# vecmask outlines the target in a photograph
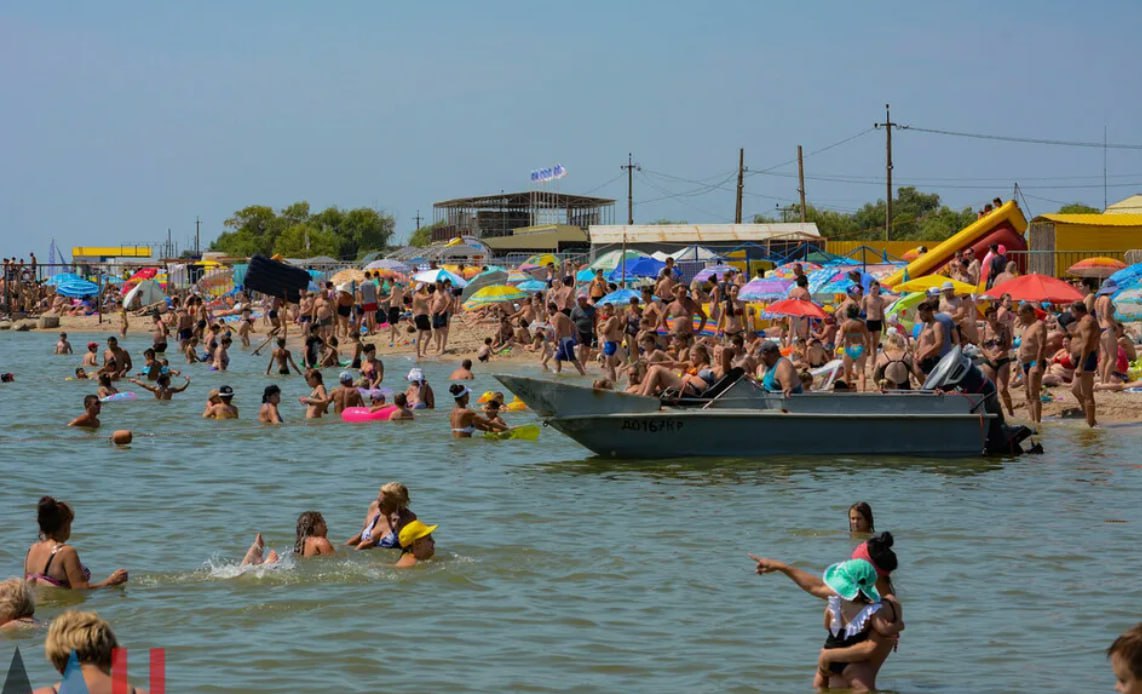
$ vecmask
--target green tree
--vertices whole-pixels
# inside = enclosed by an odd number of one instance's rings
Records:
[[[307,258],[322,255],[338,258],[341,246],[341,239],[333,232],[319,227],[310,222],[303,222],[289,226],[278,238],[273,251],[286,257],[301,258]]]
[[[668,225],[685,224],[689,223],[685,220],[672,220],[664,218],[660,218],[660,219],[650,222],[651,225]]]
[[[221,251],[233,256],[242,257],[259,253],[268,255],[276,253],[292,257],[311,257],[315,255],[327,255],[340,258],[355,258],[365,251],[384,249],[393,233],[395,222],[392,216],[370,208],[359,208],[347,210],[330,207],[316,214],[312,213],[308,202],[300,201],[287,206],[278,212],[267,206],[255,205],[240,210],[224,223],[227,230],[211,245],[211,249]]]
[[[419,247],[427,247],[432,241],[432,235],[433,231],[446,225],[442,220],[433,224],[420,227],[413,232],[409,239],[409,245]]]
[[[1077,202],[1061,206],[1057,212],[1061,214],[1101,214],[1102,210]]]

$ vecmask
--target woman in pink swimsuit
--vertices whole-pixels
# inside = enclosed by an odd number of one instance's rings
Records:
[[[70,589],[92,589],[124,584],[128,579],[127,570],[118,569],[102,582],[90,583],[91,572],[80,562],[76,549],[66,543],[70,536],[74,513],[70,505],[46,495],[39,500],[38,508],[39,540],[30,547],[25,559],[24,572],[25,578],[38,584]]]

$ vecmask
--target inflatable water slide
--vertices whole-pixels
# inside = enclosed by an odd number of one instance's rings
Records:
[[[902,282],[905,276],[914,279],[934,273],[955,257],[956,252],[970,247],[974,249],[976,257],[983,260],[991,244],[1002,244],[1008,252],[1028,250],[1024,236],[1027,226],[1027,221],[1015,201],[1009,201],[964,228],[913,261],[903,270],[888,277],[881,283],[888,287],[893,287]]]

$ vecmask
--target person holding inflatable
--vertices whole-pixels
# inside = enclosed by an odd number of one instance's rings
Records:
[[[508,430],[505,425],[494,423],[486,417],[476,413],[468,407],[471,394],[470,388],[462,384],[457,383],[452,385],[449,390],[456,404],[450,414],[450,424],[453,438],[471,438],[475,431],[485,431],[500,432]]]

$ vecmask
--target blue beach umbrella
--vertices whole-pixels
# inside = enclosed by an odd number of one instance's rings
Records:
[[[636,278],[645,277],[652,278],[657,276],[665,266],[665,263],[650,257],[642,257],[632,261],[627,261],[625,267],[621,263],[607,275],[607,279],[614,281],[620,281],[624,278]]]
[[[49,285],[56,286],[67,281],[78,280],[82,280],[82,278],[73,273],[59,273],[54,275],[45,282]]]
[[[641,292],[633,289],[619,289],[604,296],[594,304],[600,306],[606,303],[610,303],[615,306],[624,305],[629,305],[631,298],[641,298]]]
[[[517,288],[525,292],[531,293],[545,291],[548,289],[547,283],[541,280],[533,279],[529,280],[526,280],[516,285]]]
[[[99,287],[94,283],[86,280],[78,279],[63,282],[56,286],[56,293],[70,298],[77,298],[99,294]]]

